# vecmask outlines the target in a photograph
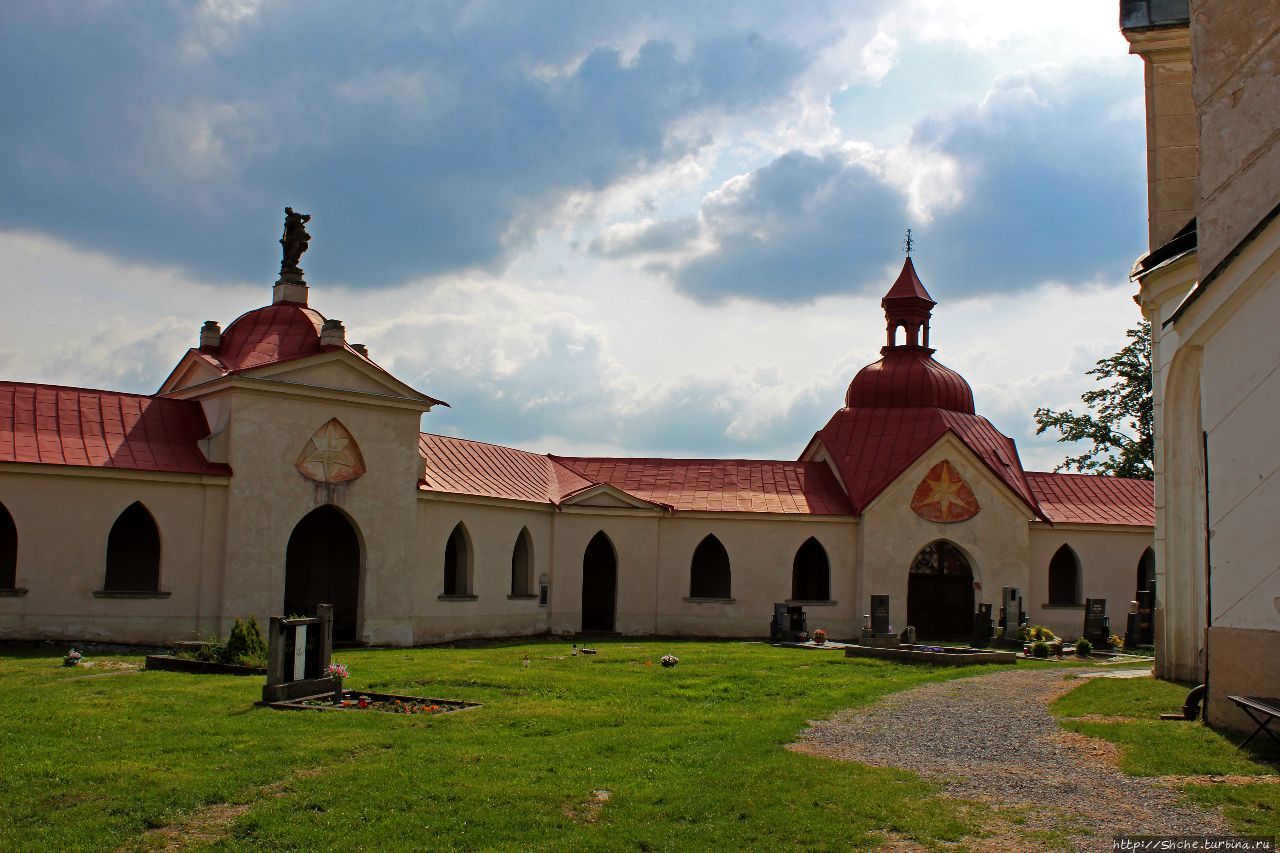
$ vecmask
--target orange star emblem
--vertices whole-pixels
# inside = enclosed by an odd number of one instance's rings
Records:
[[[977,515],[981,508],[972,490],[954,466],[949,461],[945,460],[933,466],[914,492],[911,503],[912,511],[926,520],[943,523],[953,523],[967,520]]]
[[[307,442],[295,463],[298,471],[309,479],[319,483],[336,484],[357,479],[365,473],[365,463],[353,436],[337,419],[331,419],[318,430]]]

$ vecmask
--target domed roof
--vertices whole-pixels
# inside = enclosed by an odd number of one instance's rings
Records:
[[[975,415],[972,389],[961,375],[933,359],[927,349],[916,347],[886,347],[882,359],[865,367],[855,376],[848,389],[845,402],[848,408],[903,407],[929,407]]]
[[[275,362],[284,361],[321,352],[320,334],[325,318],[318,312],[297,302],[281,302],[249,311],[232,322],[223,333],[215,357],[229,370],[241,370]]]

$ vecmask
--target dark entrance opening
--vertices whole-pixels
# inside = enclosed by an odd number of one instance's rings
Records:
[[[973,573],[968,561],[960,550],[949,542],[941,540],[924,547],[916,556],[910,568],[908,591],[907,624],[915,626],[918,637],[932,639],[953,639],[968,638],[972,628],[974,606]]]
[[[1155,558],[1153,549],[1147,548],[1142,554],[1137,567],[1137,580],[1136,593],[1149,592],[1153,600],[1156,589]],[[1139,599],[1139,595],[1135,594],[1135,600]]]
[[[290,538],[287,549],[284,615],[314,616],[318,604],[333,604],[333,637],[335,641],[356,641],[361,550],[356,531],[346,515],[334,507],[326,505],[315,509],[298,522]]]
[[[151,514],[140,502],[135,502],[125,509],[116,520],[108,536],[104,590],[112,591],[153,592],[159,591],[159,580],[161,547],[159,531]]]
[[[585,550],[583,560],[582,591],[582,632],[611,632],[615,630],[616,589],[617,585],[617,562],[615,548],[602,530],[592,538]]]
[[[0,503],[0,589],[13,589],[16,585],[17,543],[17,534],[16,525],[6,507]]]

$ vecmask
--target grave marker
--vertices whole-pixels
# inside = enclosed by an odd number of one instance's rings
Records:
[[[268,674],[263,692],[263,703],[283,701],[332,691],[332,681],[323,673],[331,661],[333,606],[326,603],[317,606],[317,616],[297,618],[270,617],[269,624]]]
[[[871,607],[872,631],[875,636],[883,636],[892,634],[890,626],[890,595],[870,595]]]
[[[1106,615],[1106,599],[1100,598],[1086,598],[1085,605],[1085,621],[1083,635],[1096,647],[1101,647],[1109,644],[1110,632],[1109,619]]]

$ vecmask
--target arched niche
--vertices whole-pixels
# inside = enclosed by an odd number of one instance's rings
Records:
[[[141,502],[135,502],[121,512],[112,527],[108,537],[103,590],[110,592],[159,592],[161,559],[161,541],[158,527],[152,515]]]
[[[511,596],[525,597],[533,594],[533,586],[532,579],[534,567],[533,550],[531,536],[526,526],[520,530],[513,547],[511,569]]]
[[[714,534],[708,534],[699,544],[692,555],[690,573],[690,598],[726,599],[731,598],[732,579],[729,556],[724,546]]]
[[[830,601],[830,564],[826,550],[816,538],[810,537],[798,548],[793,560],[792,584],[791,599],[798,601]]]
[[[352,641],[357,640],[362,552],[360,537],[354,524],[343,511],[332,505],[324,505],[311,511],[296,524],[287,545],[284,607],[285,615],[315,616],[318,604],[333,605],[333,636],[335,640]]]
[[[15,589],[17,579],[17,550],[18,538],[16,525],[11,515],[3,503],[0,503],[0,589]]]
[[[1051,558],[1048,569],[1048,578],[1049,604],[1057,606],[1074,606],[1082,603],[1082,574],[1081,565],[1077,554],[1069,545],[1063,544]]]
[[[447,596],[472,596],[473,561],[471,540],[464,524],[459,522],[452,531],[446,543],[443,568],[443,594]]]

